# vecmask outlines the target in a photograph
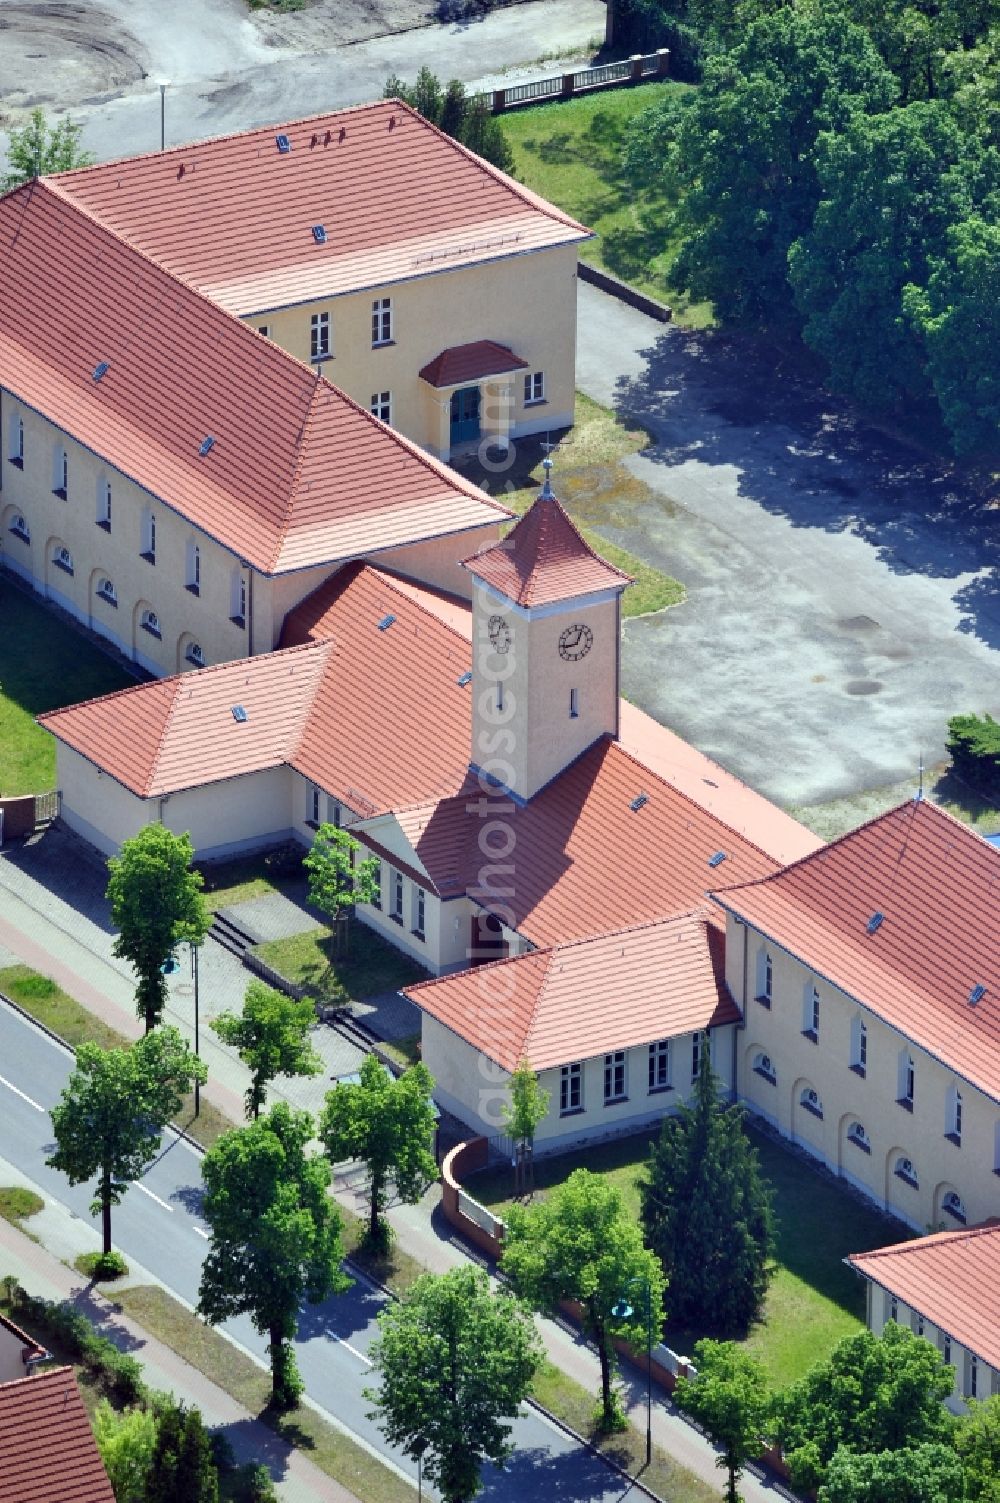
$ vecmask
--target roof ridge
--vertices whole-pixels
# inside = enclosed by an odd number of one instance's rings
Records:
[[[919,1251],[932,1244],[939,1246],[946,1242],[951,1243],[963,1241],[986,1235],[1000,1235],[1000,1224],[995,1224],[944,1230],[917,1237],[908,1241],[849,1255],[853,1259],[884,1259],[912,1254]]]
[[[308,729],[311,715],[314,707],[317,685],[315,685],[307,706],[301,716],[301,723],[292,745],[286,748],[282,759],[284,765],[291,767],[294,759],[300,752],[302,743]],[[326,670],[329,659],[334,654],[335,640],[331,637],[300,645],[318,649],[323,660],[320,666],[321,676]],[[296,648],[289,648],[282,651],[289,652],[297,650]],[[267,654],[268,658],[274,654]]]

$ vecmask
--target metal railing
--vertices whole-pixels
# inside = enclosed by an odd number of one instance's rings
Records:
[[[619,81],[630,77],[632,73],[632,63],[627,61],[587,68],[573,74],[574,93],[589,88]]]
[[[627,59],[499,88],[480,96],[488,101],[494,115],[507,109],[549,99],[567,99],[591,90],[618,86],[654,77],[667,78],[670,50],[662,48],[648,54],[637,54]]]

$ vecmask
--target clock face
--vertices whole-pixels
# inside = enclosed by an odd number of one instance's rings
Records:
[[[511,641],[511,633],[508,623],[502,615],[494,615],[489,618],[488,625],[488,632],[489,638],[496,652],[504,655],[508,652]]]
[[[559,637],[558,648],[561,657],[569,661],[577,661],[585,656],[589,652],[593,642],[593,634],[590,628],[582,624],[575,624],[566,628]]]

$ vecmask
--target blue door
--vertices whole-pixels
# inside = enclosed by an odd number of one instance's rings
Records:
[[[460,444],[477,440],[480,436],[480,389],[475,386],[454,391],[451,398],[450,442],[453,447]]]

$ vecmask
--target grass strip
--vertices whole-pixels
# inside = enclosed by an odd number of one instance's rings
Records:
[[[254,953],[289,982],[303,987],[309,996],[334,1005],[344,1005],[384,992],[399,990],[402,986],[426,979],[429,973],[410,958],[385,941],[373,930],[356,923],[352,927],[347,955],[337,955],[332,930],[323,926],[256,946]]]
[[[115,1291],[115,1306],[202,1373],[288,1443],[303,1451],[316,1466],[367,1503],[412,1503],[414,1489],[360,1445],[304,1405],[280,1416],[268,1408],[271,1386],[268,1372],[159,1286],[136,1286]]]
[[[30,1188],[18,1187],[0,1187],[0,1215],[34,1241],[39,1242],[38,1238],[30,1228],[24,1225],[25,1220],[43,1210],[44,1200]]]
[[[375,1252],[365,1244],[366,1220],[341,1206],[344,1228],[343,1242],[346,1254],[357,1267],[374,1281],[388,1288],[396,1295],[403,1295],[419,1277],[429,1271],[425,1266],[400,1246],[397,1235],[386,1252]]]

